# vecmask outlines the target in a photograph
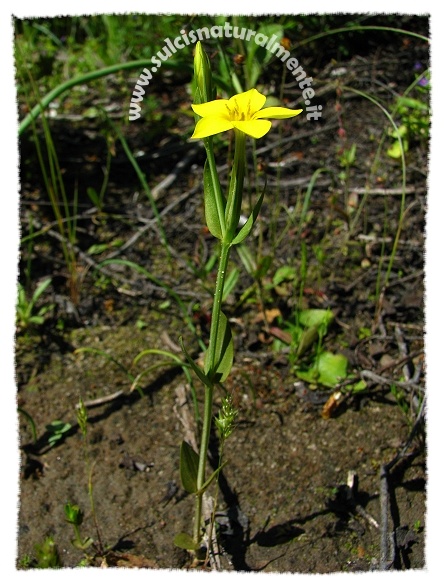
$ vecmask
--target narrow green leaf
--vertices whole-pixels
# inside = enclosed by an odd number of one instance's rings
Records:
[[[178,547],[186,550],[193,551],[197,550],[199,547],[190,535],[186,533],[178,533],[174,538],[174,544]]]
[[[199,495],[203,493],[209,487],[212,482],[217,476],[222,469],[228,462],[227,460],[219,466],[211,475],[205,482],[201,488],[197,493]]]
[[[222,311],[220,314],[216,344],[215,361],[215,365],[211,365],[210,362],[211,361],[208,349],[205,356],[205,370],[206,374],[212,373],[210,377],[214,382],[223,382],[229,374],[233,363],[234,353],[233,339],[231,329],[228,320]]]
[[[202,382],[205,386],[210,387],[212,386],[210,379],[206,375],[200,368],[186,350],[183,343],[182,336],[179,340],[182,349],[190,366],[198,377]]]
[[[297,358],[302,357],[309,349],[319,338],[319,325],[314,325],[301,332],[299,340],[298,348],[296,354]]]
[[[199,456],[189,444],[183,441],[180,450],[180,471],[181,481],[185,490],[189,493],[194,494],[197,492],[197,481],[199,460]]]
[[[220,240],[223,238],[223,234],[218,213],[218,209],[216,200],[217,196],[214,189],[212,178],[212,176],[208,162],[206,160],[204,167],[204,177],[203,175],[204,193],[205,215],[207,225],[209,230],[212,235]]]
[[[34,304],[42,294],[44,291],[50,284],[52,280],[51,278],[48,278],[41,282],[34,292],[31,299],[31,303]]]
[[[266,188],[266,183],[263,190],[261,195],[253,209],[247,221],[234,238],[231,244],[234,245],[241,243],[249,235],[258,216],[261,208]]]
[[[238,268],[234,268],[227,277],[225,282],[224,285],[222,301],[225,301],[235,287],[239,277],[240,272]]]

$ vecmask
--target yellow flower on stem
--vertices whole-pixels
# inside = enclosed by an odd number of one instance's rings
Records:
[[[238,94],[228,99],[213,100],[205,103],[192,105],[192,109],[197,115],[202,117],[197,124],[191,139],[202,139],[231,129],[235,129],[256,139],[263,137],[270,129],[272,123],[265,118],[282,119],[298,116],[303,110],[294,110],[282,107],[273,107],[263,108],[267,98],[255,89],[251,90]]]

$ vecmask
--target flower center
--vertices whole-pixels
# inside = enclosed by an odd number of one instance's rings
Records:
[[[251,120],[252,116],[250,109],[250,101],[248,102],[247,107],[241,108],[237,101],[235,99],[232,107],[227,106],[229,112],[229,116],[230,120],[236,121],[240,121]]]

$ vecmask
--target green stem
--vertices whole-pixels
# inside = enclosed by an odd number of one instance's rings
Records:
[[[221,251],[216,283],[211,324],[209,345],[207,350],[206,363],[208,367],[206,374],[211,384],[205,388],[204,412],[198,467],[196,505],[194,533],[194,542],[199,546],[201,538],[202,496],[201,489],[205,483],[205,474],[212,419],[213,397],[217,356],[217,344],[220,325],[221,310],[225,278],[228,264],[230,248],[239,224],[245,169],[245,134],[235,131],[235,151],[227,202],[225,206],[223,201],[216,169],[211,141],[205,142],[213,182],[215,187],[219,188],[219,193],[215,188],[215,192],[223,237],[221,243]]]
[[[213,394],[214,387],[213,383],[216,354],[216,347],[220,318],[225,277],[228,263],[231,244],[221,242],[221,254],[219,264],[213,305],[209,345],[208,348],[210,369],[208,375],[213,384],[205,389],[204,412],[197,480],[197,486],[198,492],[205,483],[205,472],[210,435],[212,418]],[[201,536],[202,494],[198,493],[196,500],[195,527],[194,528],[194,540],[196,544],[200,544]]]

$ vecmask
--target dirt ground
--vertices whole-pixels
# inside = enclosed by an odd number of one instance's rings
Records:
[[[285,124],[280,138],[277,127],[257,147],[257,165],[268,178],[269,188],[259,227],[248,246],[274,258],[271,269],[263,281],[266,310],[278,311],[285,321],[292,318],[297,297],[287,282],[281,289],[270,287],[270,276],[281,266],[301,267],[303,240],[309,252],[309,266],[302,299],[304,308],[330,308],[336,316],[323,345],[348,357],[350,373],[366,381],[367,387],[361,394],[343,393],[335,409],[321,417],[332,390],[300,381],[285,348],[276,349],[270,330],[277,322],[264,323],[258,290],[243,301],[243,294],[255,284],[234,253],[231,267],[240,267],[240,277],[224,306],[235,335],[236,359],[225,388],[232,392],[239,415],[236,429],[224,451],[229,460],[219,480],[216,518],[220,551],[210,567],[225,570],[260,572],[322,573],[424,568],[426,473],[425,427],[422,422],[412,431],[423,396],[423,246],[428,170],[425,144],[412,143],[408,155],[406,209],[402,233],[384,294],[376,297],[376,281],[385,275],[400,214],[401,164],[380,153],[377,172],[373,168],[382,131],[389,125],[380,110],[348,90],[338,93],[334,69],[344,68],[344,84],[356,82],[385,98],[410,85],[414,60],[428,58],[427,48],[419,41],[405,47],[399,39],[393,55],[376,50],[314,71],[324,105],[323,120],[310,125]],[[121,148],[117,145],[103,212],[92,209],[86,198],[79,200],[78,253],[79,297],[74,304],[67,293],[60,242],[51,231],[38,240],[31,254],[33,283],[48,275],[54,278],[45,300],[55,306],[43,326],[17,333],[16,356],[21,462],[17,566],[23,568],[26,557],[35,560],[35,546],[52,536],[63,567],[78,566],[84,554],[72,545],[73,529],[65,520],[65,503],[80,505],[85,515],[80,534],[95,541],[88,551],[90,565],[175,569],[189,569],[191,557],[172,543],[177,532],[191,532],[194,500],[182,490],[179,474],[179,447],[186,434],[196,434],[190,388],[182,370],[170,364],[153,369],[140,379],[141,393],[128,380],[163,359],[149,354],[134,366],[133,359],[146,348],[175,352],[180,334],[197,358],[200,351],[175,300],[159,285],[125,265],[96,266],[111,253],[107,248],[91,263],[90,245],[128,239],[146,227],[119,257],[141,265],[182,299],[199,334],[206,340],[215,268],[199,273],[214,251],[215,241],[205,232],[200,187],[203,156],[200,148],[157,200],[171,253],[169,260],[149,204]],[[53,120],[52,128],[68,186],[77,185],[81,195],[88,186],[99,185],[106,150],[98,121]],[[133,151],[141,150],[140,161],[152,189],[190,152],[191,146],[178,140],[174,130],[191,124],[183,115],[169,131],[155,127],[149,139],[143,125],[133,124],[124,131]],[[370,191],[356,225],[345,215],[344,182],[319,175],[301,237],[289,219],[293,207],[301,204],[312,174],[321,166],[340,174],[338,149],[356,143],[357,155],[346,190],[351,206],[361,206],[367,179],[371,177]],[[30,210],[39,226],[55,228],[49,207],[45,204],[31,141],[25,136],[20,144],[22,171],[21,219],[24,232],[29,230]],[[87,433],[97,528],[91,511],[83,439],[76,420],[76,406],[80,398],[86,403],[122,391],[115,399],[89,408]],[[156,89],[159,102],[174,113],[188,103],[185,87],[168,80]],[[58,420],[72,425],[59,442],[50,447],[47,425]],[[217,462],[217,442],[213,437],[208,470]],[[24,273],[30,252],[23,246],[19,270]],[[289,104],[298,97],[291,84],[284,89]],[[389,525],[386,551],[381,543],[385,522]],[[36,427],[36,439],[24,413],[31,415]],[[386,484],[381,477],[384,465],[389,465]],[[222,172],[226,150],[220,148]],[[316,257],[317,246],[322,246],[323,257]],[[200,405],[203,393],[195,381]],[[288,161],[278,170],[276,161]]]

